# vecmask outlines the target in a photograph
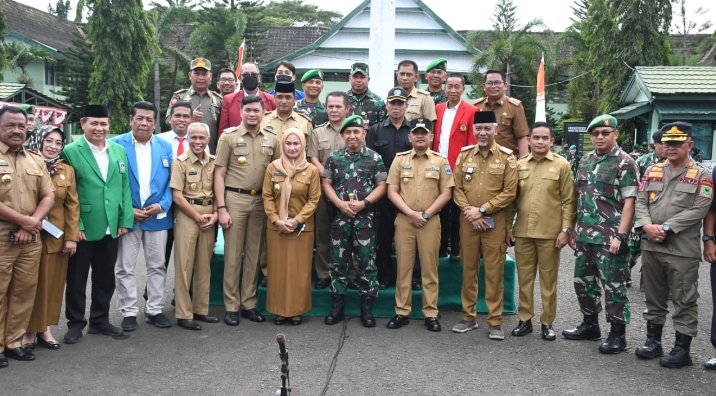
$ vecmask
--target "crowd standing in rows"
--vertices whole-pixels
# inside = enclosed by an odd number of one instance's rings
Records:
[[[506,96],[504,72],[487,70],[483,85],[486,96],[470,104],[462,99],[466,82],[461,74],[447,74],[447,59],[437,59],[426,66],[427,91],[417,89],[418,65],[409,59],[398,63],[397,82],[384,99],[369,90],[370,68],[360,61],[350,66],[349,92],[329,92],[321,103],[324,73],[317,69],[304,72],[297,90],[295,66],[285,61],[277,64],[275,91],[261,92],[259,65],[244,63],[238,76],[228,68],[218,72],[219,94],[208,89],[213,79],[210,60],[199,58],[191,61],[190,88],[175,92],[165,114],[170,131],[153,135],[160,110],[148,102],[136,102],[129,111],[132,131],[108,140],[109,116],[106,105],[86,105],[80,123],[84,136],[67,145],[62,129],[46,125],[34,132],[33,114],[20,107],[0,108],[0,249],[0,368],[8,365],[7,357],[22,361],[34,360],[33,347],[60,348],[49,327],[58,324],[63,290],[68,330],[62,338],[67,345],[79,342],[84,332],[115,336],[138,329],[139,308],[135,273],[141,246],[147,273],[144,322],[164,329],[173,325],[163,313],[167,268],[173,249],[175,318],[179,327],[194,331],[221,320],[209,313],[210,264],[219,226],[224,231],[224,323],[236,327],[241,317],[258,323],[267,320],[257,309],[257,286],[267,286],[266,310],[276,315],[273,323],[299,325],[311,306],[311,288],[329,288],[332,306],[324,322],[330,325],[343,321],[347,289],[359,289],[361,320],[364,327],[377,326],[372,310],[379,291],[395,285],[396,314],[386,325],[393,330],[409,324],[412,290],[422,290],[422,310],[427,331],[441,331],[438,308],[438,261],[443,256],[463,263],[462,318],[451,330],[462,334],[479,327],[475,309],[481,258],[484,262],[488,338],[502,341],[503,278],[506,249],[514,245],[519,283],[519,321],[511,336],[524,336],[533,332],[535,278],[539,273],[542,303],[541,338],[555,340],[556,292],[560,250],[568,244],[576,251],[574,288],[583,323],[561,332],[567,340],[602,339],[598,316],[603,309],[611,329],[598,351],[613,354],[625,350],[632,268],[641,253],[647,339],[635,355],[674,368],[693,364],[688,350],[697,328],[697,281],[703,241],[705,261],[716,263],[714,179],[693,157],[692,125],[682,122],[669,123],[653,133],[653,151],[635,160],[618,142],[617,120],[606,114],[593,119],[587,129],[595,149],[577,159],[575,147],[564,146],[564,157],[552,152],[555,131],[544,121],[528,126],[520,100]],[[674,305],[675,345],[665,357],[661,341],[670,297]],[[118,327],[109,322],[110,302],[115,292],[122,321]],[[85,290],[90,268],[93,275],[88,319]],[[311,285],[314,245],[317,281]],[[716,264],[711,267],[712,291],[716,289]],[[711,341],[716,348],[716,322],[713,318]],[[703,365],[716,370],[716,357]],[[393,244],[398,268],[393,265]]]

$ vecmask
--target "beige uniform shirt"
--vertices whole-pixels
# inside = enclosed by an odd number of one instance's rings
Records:
[[[500,145],[508,148],[519,154],[517,143],[519,139],[528,135],[529,131],[529,127],[526,120],[524,109],[521,105],[521,101],[504,95],[501,99],[495,102],[491,102],[485,97],[477,99],[473,104],[483,111],[494,111],[498,124],[496,142]]]
[[[408,106],[406,111],[405,116],[408,121],[419,118],[430,119],[433,123],[437,120],[437,116],[435,108],[435,104],[429,92],[413,88],[413,90],[409,93],[407,101]]]
[[[517,197],[508,210],[507,219],[507,229],[510,231],[515,212],[517,213],[513,231],[516,237],[543,239],[555,239],[562,229],[571,228],[576,214],[576,196],[575,185],[569,162],[561,156],[549,152],[541,161],[534,160],[531,153],[517,162],[518,184]]]
[[[250,190],[258,190],[262,188],[265,171],[270,162],[280,157],[280,142],[274,133],[263,128],[253,137],[243,124],[237,127],[227,128],[219,139],[215,164],[217,166],[226,167],[225,186]]]
[[[518,183],[517,168],[517,161],[511,150],[494,143],[485,158],[481,153],[479,146],[475,145],[464,147],[458,156],[454,172],[455,188],[453,194],[454,201],[462,212],[467,205],[475,207],[484,206],[487,216],[505,209],[515,198]]]
[[[295,127],[303,131],[307,141],[308,141],[313,131],[312,120],[304,114],[293,111],[285,121],[280,118],[278,114],[278,110],[274,110],[266,115],[263,119],[261,125],[262,129],[268,129],[269,131],[273,131],[281,143],[283,134],[289,128]]]
[[[214,198],[213,182],[214,178],[215,157],[205,153],[203,163],[193,152],[189,151],[179,156],[175,162],[173,160],[170,184],[170,188],[181,191],[184,197],[188,200],[200,200],[204,201]]]
[[[328,122],[317,127],[313,132],[308,142],[307,157],[312,158],[317,158],[321,164],[325,164],[331,152],[335,151],[343,147],[345,143],[338,130],[337,130]]]
[[[414,211],[423,212],[428,209],[440,194],[442,189],[454,187],[452,172],[447,158],[431,150],[427,150],[425,154],[420,155],[413,150],[402,152],[397,154],[390,168],[387,181],[389,185],[399,186],[400,195],[404,202]]]

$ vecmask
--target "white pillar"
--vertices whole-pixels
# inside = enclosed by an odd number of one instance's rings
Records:
[[[388,91],[394,86],[395,62],[395,0],[371,0],[370,11],[370,27],[369,50],[369,58],[368,62],[370,69],[370,89],[375,93],[384,99]]]

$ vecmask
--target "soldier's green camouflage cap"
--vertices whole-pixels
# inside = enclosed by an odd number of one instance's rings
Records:
[[[446,71],[447,65],[447,60],[444,58],[439,58],[432,61],[428,64],[426,68],[426,72],[428,72],[434,69],[438,69],[441,70]]]
[[[591,121],[587,128],[587,132],[590,132],[593,128],[605,126],[615,128],[617,127],[617,122],[616,118],[608,114],[606,114],[597,117]]]
[[[319,69],[308,70],[301,78],[301,83],[304,83],[312,79],[317,79],[323,81],[324,73]]]
[[[364,122],[363,118],[359,115],[354,115],[345,119],[340,128],[340,133],[342,133],[346,128],[351,127],[357,127],[364,128]]]
[[[190,70],[194,70],[195,69],[200,68],[204,69],[208,71],[211,71],[211,62],[207,59],[201,57],[193,60],[192,61],[190,65]]]
[[[365,76],[369,76],[369,68],[368,64],[361,62],[357,62],[351,65],[350,75],[352,76],[357,73],[361,73],[365,75]]]

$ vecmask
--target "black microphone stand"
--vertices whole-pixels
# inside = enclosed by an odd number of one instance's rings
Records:
[[[288,357],[288,353],[285,346],[285,336],[282,334],[277,334],[277,341],[279,345],[279,354],[281,361],[281,374],[282,386],[277,394],[281,396],[289,396],[291,391],[290,385]]]

